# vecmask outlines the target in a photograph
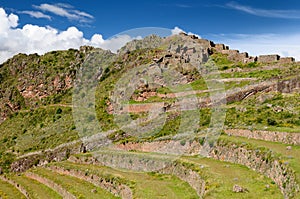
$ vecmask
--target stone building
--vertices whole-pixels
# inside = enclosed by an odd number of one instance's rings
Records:
[[[284,63],[282,64],[289,63],[294,63],[295,61],[296,60],[292,57],[282,57],[281,59],[280,57],[279,63]]]
[[[225,44],[215,44],[215,45],[214,49],[218,52],[222,52],[224,50],[229,50],[229,47],[224,45]]]
[[[280,60],[280,56],[276,54],[272,55],[260,55],[257,60],[257,62],[262,63],[269,63],[278,62]]]

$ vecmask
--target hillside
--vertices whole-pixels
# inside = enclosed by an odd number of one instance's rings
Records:
[[[152,35],[140,40],[135,40],[128,43],[115,54],[105,50],[84,46],[77,50],[55,51],[40,55],[35,54],[29,55],[19,54],[0,65],[0,172],[0,198],[40,198],[45,192],[45,198],[120,198],[299,198],[300,168],[300,76],[300,63],[291,58],[274,55],[263,55],[256,57],[230,49],[225,45],[181,33],[165,38]]]

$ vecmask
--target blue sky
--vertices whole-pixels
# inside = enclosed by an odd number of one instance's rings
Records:
[[[27,37],[46,39],[51,42],[53,37],[59,37],[60,41],[54,41],[47,46],[53,45],[59,48],[75,47],[81,44],[87,44],[103,46],[109,48],[110,44],[106,39],[125,30],[142,27],[160,27],[172,29],[178,27],[184,31],[198,34],[203,38],[225,43],[234,48],[249,52],[255,55],[260,54],[278,53],[284,56],[293,56],[300,59],[300,24],[300,2],[296,0],[277,1],[255,0],[234,1],[218,0],[180,1],[176,0],[146,1],[96,1],[92,0],[60,1],[35,0],[31,1],[0,1],[0,6],[6,13],[1,15],[9,20],[6,30],[0,30],[0,42],[6,42],[4,46],[11,45],[8,41],[14,39],[7,36],[8,32],[19,40],[10,43],[17,46],[16,42],[30,43],[32,39]],[[18,51],[28,53],[35,52],[34,45],[38,53],[43,53],[43,50],[53,50],[44,46],[38,46],[38,42],[34,42],[30,47],[24,45],[15,49],[11,47],[0,49],[0,55],[3,59]],[[63,40],[68,41],[65,46],[56,45]],[[72,44],[71,33],[77,36],[74,44]],[[46,36],[35,35],[40,32]],[[68,30],[71,26],[76,28]],[[101,39],[100,43],[95,40]]]

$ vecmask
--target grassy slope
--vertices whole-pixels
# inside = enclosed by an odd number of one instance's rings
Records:
[[[6,169],[15,154],[21,154],[41,149],[52,148],[60,144],[76,139],[77,135],[72,120],[71,108],[61,107],[62,113],[57,114],[58,107],[47,106],[31,111],[24,109],[17,114],[12,115],[7,121],[0,125],[0,142],[1,146],[0,153],[0,166]],[[274,97],[258,105],[255,98],[250,98],[242,102],[230,104],[227,114],[226,124],[231,127],[264,129],[265,128],[272,130],[299,132],[300,128],[299,108],[299,94],[284,96],[274,95]],[[110,69],[101,81],[98,89],[96,107],[98,117],[104,130],[111,129],[117,127],[113,123],[113,116],[106,113],[106,102],[109,91],[113,90],[113,85],[122,74],[132,67],[151,61],[152,51],[138,50],[130,53],[129,58],[126,62],[131,63],[124,68],[124,63],[121,59],[110,65]],[[246,71],[229,73],[225,71],[221,71],[221,78],[236,78],[251,77],[260,80],[264,80],[281,76],[284,78],[291,75],[299,74],[299,65],[290,65],[280,69],[276,68],[274,69],[261,71],[263,66],[258,64],[249,65],[234,64],[225,59],[227,57],[222,57],[216,62],[221,70],[238,67],[252,70]],[[67,52],[55,52],[46,54],[41,60],[42,66],[47,69],[44,75],[46,83],[52,81],[53,77],[62,72],[69,72],[67,67],[74,58],[74,50]],[[48,105],[54,103],[71,103],[70,94],[53,95],[38,103],[32,102],[31,105]],[[9,84],[14,85],[10,89],[15,90],[16,76],[9,76],[7,67],[2,67],[0,71],[1,75],[1,84],[6,77],[8,79],[1,86],[6,89]],[[163,136],[169,133],[173,134],[178,126],[178,118],[169,121],[161,133],[155,136]],[[207,88],[203,80],[199,79],[191,83],[192,87],[197,90],[202,90]],[[284,145],[276,146],[271,143],[263,142],[258,144],[265,145],[283,154],[285,151]],[[225,83],[226,88],[233,88],[243,86],[253,81],[246,81],[244,82],[233,82]],[[289,158],[289,163],[296,169],[298,174],[300,170],[297,166],[300,161],[296,158]],[[279,106],[285,109],[279,114],[266,106],[271,103],[273,107]],[[35,73],[38,65],[34,62],[28,66],[28,71],[24,71],[30,73]],[[20,98],[20,95],[16,94],[16,101],[26,108],[24,99]],[[299,152],[296,146],[287,156],[291,155],[295,157],[299,156]],[[22,64],[17,62],[13,65],[12,70],[18,71],[17,66]],[[240,111],[240,107],[246,108],[246,111]],[[23,55],[20,55],[20,60],[25,59]],[[165,93],[167,89],[162,89],[160,92]],[[207,113],[205,117],[209,116],[209,111],[203,111]],[[115,65],[120,66],[120,69],[116,69]],[[185,90],[185,85],[183,85],[181,90]],[[209,123],[205,120],[204,126]],[[149,183],[154,179],[149,178]],[[162,99],[153,99],[156,101]],[[37,59],[32,55],[33,59]]]
[[[18,176],[16,175],[11,175],[10,178],[15,181],[19,184],[24,188],[25,188],[27,192],[32,199],[50,199],[48,198],[54,199],[58,199],[62,198],[60,195],[53,190],[46,186],[41,183],[38,182],[23,175]]]
[[[176,177],[170,175],[152,174],[148,173],[138,172],[123,170],[118,170],[107,167],[98,166],[92,165],[84,165],[76,164],[68,162],[63,162],[59,163],[54,163],[57,165],[66,168],[78,169],[84,171],[88,170],[89,172],[97,174],[100,176],[115,176],[135,182],[133,189],[134,197],[137,198],[149,199],[156,198],[197,198],[197,194],[187,183],[180,180]]]
[[[259,198],[282,198],[282,195],[278,187],[274,184],[272,180],[244,166],[201,157],[195,156],[184,156],[176,160],[182,163],[190,163],[186,168],[194,168],[206,182],[206,188],[208,192],[205,197],[206,198],[254,198],[257,196]],[[94,170],[102,174],[109,173],[124,177],[129,180],[133,172],[126,171],[126,173],[106,167],[102,167],[90,165],[78,165],[75,167],[76,164],[66,162],[64,163],[53,163],[68,168],[81,168],[84,172],[87,167],[90,172]],[[119,152],[130,157],[130,156],[139,157],[144,160],[148,157],[151,159],[157,156],[161,159],[162,158],[170,159],[170,161],[175,160],[173,156],[164,154],[136,152]],[[233,193],[232,190],[234,184],[237,184],[249,190],[249,192],[240,194],[241,193]],[[90,154],[79,155],[77,156],[89,156]],[[132,177],[131,177],[134,181],[139,182]]]
[[[20,192],[12,185],[8,183],[1,180],[0,181],[0,198],[7,199],[25,199],[25,196]]]
[[[62,107],[63,111],[61,115],[54,113],[58,108],[47,106],[33,111],[25,110],[20,111],[19,115],[15,114],[0,126],[0,141],[1,147],[0,154],[7,152],[15,152],[20,154],[27,152],[54,147],[62,143],[78,138],[72,119],[71,109]],[[262,129],[266,126],[271,130],[291,131],[295,131],[299,130],[299,123],[300,119],[296,112],[292,114],[290,110],[285,110],[281,113],[275,113],[270,109],[265,108],[267,103],[277,103],[278,99],[271,99],[258,107],[248,99],[244,102],[231,104],[227,112],[227,116],[226,125],[230,127],[249,128],[247,127]],[[137,50],[130,53],[126,61],[127,64],[125,68],[125,61],[120,57],[108,66],[109,70],[105,70],[100,82],[96,95],[96,111],[103,130],[117,128],[113,121],[113,116],[106,112],[108,96],[118,78],[132,67],[150,62],[155,51],[147,50]],[[218,66],[228,65],[232,68],[240,67],[246,69],[250,68],[252,71],[248,72],[222,73],[223,78],[240,77],[254,77],[260,79],[267,79],[271,77],[286,76],[297,73],[299,66],[292,65],[282,69],[277,69],[261,71],[262,64],[247,65],[235,64],[226,60],[226,56],[215,54],[214,58]],[[69,51],[61,51],[49,53],[39,59],[45,65],[50,64],[53,68],[40,76],[48,76],[50,73],[49,79],[57,74],[69,71],[65,67],[69,65],[72,59],[75,59],[74,55],[76,51],[73,50]],[[46,106],[52,103],[71,104],[71,91],[64,94],[55,94],[42,101]],[[289,97],[283,97],[279,101],[287,103],[282,106],[289,104],[299,108],[299,95]],[[207,88],[205,81],[202,79],[197,79],[189,84],[196,90],[202,90]],[[250,81],[244,81],[240,82],[226,82],[224,86],[228,89],[247,85]],[[28,64],[26,70],[22,71],[21,75],[29,71],[35,71],[37,65],[34,61],[30,64]],[[241,112],[235,108],[243,106],[247,108],[247,112]],[[181,85],[175,90],[185,90],[186,85]],[[17,71],[18,62],[15,61],[12,68]],[[170,90],[162,88],[157,92],[169,92]],[[148,101],[164,101],[161,99],[151,99]],[[13,79],[12,75],[6,78]],[[38,58],[34,56],[29,60]],[[81,55],[81,60],[85,55]],[[3,70],[8,67],[2,67]],[[275,121],[275,125],[271,121]],[[165,132],[160,135],[165,135]],[[168,100],[171,102],[175,100]]]
[[[260,198],[264,199],[271,198],[282,198],[280,191],[276,185],[272,184],[272,181],[268,178],[253,171],[244,166],[239,165],[206,158],[196,157],[184,157],[183,159],[187,160],[195,164],[200,165],[207,167],[207,173],[209,173],[208,185],[207,186],[212,189],[206,194],[205,198],[230,198],[234,199],[247,198]],[[236,193],[232,192],[232,187],[237,184],[249,190],[249,192],[243,193]],[[269,188],[266,188],[268,184]]]
[[[235,137],[223,136],[223,137],[232,141],[238,142],[241,143],[241,142],[248,143],[252,144],[253,146],[260,147],[264,147],[270,149],[276,153],[281,154],[283,157],[285,162],[291,166],[296,173],[297,179],[299,183],[300,181],[300,146],[292,146],[292,150],[286,150],[287,146],[291,146],[286,144],[259,140],[243,138],[241,137]]]
[[[300,95],[296,93],[286,95],[278,93],[270,93],[266,95],[262,93],[258,93],[258,94],[249,98],[244,101],[240,102],[236,102],[228,106],[227,112],[226,125],[230,127],[243,128],[261,129],[274,131],[293,132],[300,132],[300,119],[299,115],[300,107]],[[259,100],[265,96],[269,98],[262,101]]]
[[[118,198],[116,197],[110,193],[98,187],[97,187],[90,183],[71,176],[63,175],[56,173],[46,169],[41,168],[38,168],[30,170],[35,173],[52,181],[61,186],[69,192],[78,198],[109,198],[107,199]],[[96,192],[92,192],[92,190],[96,190]]]
[[[23,154],[24,152],[28,152],[48,148],[52,148],[60,144],[71,141],[77,138],[77,134],[74,130],[74,126],[72,118],[72,112],[71,108],[59,106],[49,106],[41,108],[30,111],[30,110],[21,112],[10,119],[6,121],[0,125],[0,132],[1,130],[0,138],[3,148],[9,149],[19,154]],[[12,132],[12,128],[14,129]]]

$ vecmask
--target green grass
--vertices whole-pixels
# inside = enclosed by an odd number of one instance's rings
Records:
[[[251,84],[252,83],[256,81],[250,81],[246,80],[248,81],[244,81],[234,82],[235,81],[229,82],[225,82],[224,85],[226,90],[232,89],[235,88],[241,88]]]
[[[50,148],[53,148],[63,143],[72,141],[78,138],[78,135],[74,128],[72,128],[74,125],[72,117],[72,112],[71,108],[67,107],[56,106],[49,106],[30,111],[30,110],[18,113],[0,125],[0,141],[2,149],[10,150],[14,153],[21,154],[28,152]]]
[[[158,174],[139,172],[130,171],[126,170],[118,170],[103,166],[89,165],[78,164],[67,162],[56,163],[56,164],[65,168],[69,168],[78,169],[84,171],[88,171],[92,173],[98,174],[100,176],[115,176],[135,183],[135,185],[130,187],[133,187],[133,192],[134,198],[152,199],[153,198],[198,198],[196,193],[186,182],[179,180],[176,176]]]
[[[291,76],[295,75],[298,71],[299,74],[299,68],[293,68],[291,65],[290,67],[282,68],[276,68],[269,70],[263,70],[259,68],[257,68],[257,70],[248,71],[236,72],[229,73],[221,72],[220,74],[222,78],[256,78],[260,80],[266,80],[272,78],[284,77]]]
[[[214,61],[214,63],[220,68],[218,69],[223,70],[233,67],[235,67],[234,63],[232,61],[228,60],[228,56],[227,54],[215,53],[209,57]]]
[[[118,198],[113,195],[105,190],[101,189],[102,188],[97,187],[90,183],[71,176],[63,175],[59,174],[43,168],[38,168],[30,170],[35,173],[52,181],[61,186],[76,197],[79,198],[106,198],[110,199],[114,198]],[[96,190],[96,192],[92,192],[92,190]]]
[[[8,183],[1,180],[0,181],[0,198],[7,199],[25,199],[25,196],[20,192],[12,185]]]
[[[283,197],[278,187],[272,183],[272,180],[262,175],[257,173],[246,167],[241,165],[229,163],[211,159],[198,157],[183,157],[183,159],[193,163],[200,166],[201,165],[205,167],[205,171],[208,175],[207,186],[208,192],[204,198],[213,199],[234,198],[238,199],[242,198],[246,199],[251,198],[258,198],[267,199],[271,198],[275,199],[283,198]],[[249,190],[249,192],[243,193],[235,193],[231,190],[235,184],[237,184]],[[269,188],[266,188],[268,184]]]
[[[176,164],[180,164],[185,165],[186,168],[190,168],[195,171],[198,172],[202,179],[206,180],[206,190],[208,191],[205,198],[255,198],[256,195],[259,198],[283,198],[283,197],[278,187],[274,184],[272,180],[244,166],[196,156],[185,156],[176,160]],[[55,163],[55,165],[60,165],[66,168],[81,169],[82,171],[97,172],[101,175],[113,174],[120,177],[136,182],[134,189],[134,193],[138,192],[140,181],[145,181],[145,174],[126,170],[117,170],[106,167],[102,167],[91,165],[83,165],[65,162],[66,163]],[[175,157],[156,153],[130,152],[122,152],[122,154],[129,156],[139,157],[144,159],[148,157],[152,159],[160,157],[158,161],[162,158],[170,158],[170,162]],[[232,188],[235,183],[249,190],[247,193],[233,193]],[[153,172],[152,172],[150,176],[162,176]],[[165,190],[165,189],[158,184],[161,188],[161,190]],[[146,198],[143,194],[140,198]],[[87,155],[80,155],[80,157],[84,157]],[[145,190],[145,187],[140,187],[141,189]],[[151,182],[152,185],[153,178]]]
[[[292,146],[292,150],[287,150],[286,147],[291,145],[266,141],[261,140],[249,139],[241,137],[235,137],[223,136],[223,137],[232,141],[238,142],[241,143],[241,142],[248,143],[252,144],[253,146],[260,147],[265,147],[273,151],[274,152],[282,155],[284,159],[284,162],[291,166],[291,167],[296,173],[297,181],[300,182],[300,146]]]
[[[30,197],[30,198],[35,199],[50,199],[48,198],[54,199],[58,199],[62,198],[60,195],[50,188],[39,182],[29,178],[23,175],[10,175],[10,178],[19,184],[24,188],[25,188]]]
[[[254,96],[252,96],[247,99],[240,102],[236,102],[228,105],[226,120],[225,124],[231,128],[247,128],[265,130],[287,132],[299,132],[300,128],[300,119],[299,115],[300,109],[300,95],[296,93],[287,95],[272,92],[267,94],[263,93],[259,93]],[[261,99],[266,98],[263,100]]]

